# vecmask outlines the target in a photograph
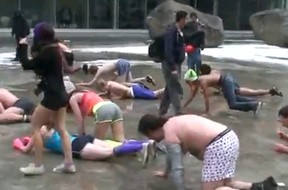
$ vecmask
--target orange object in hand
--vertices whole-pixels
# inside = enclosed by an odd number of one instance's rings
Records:
[[[195,51],[195,47],[194,47],[191,45],[186,45],[185,48],[185,52],[187,53],[191,53]]]

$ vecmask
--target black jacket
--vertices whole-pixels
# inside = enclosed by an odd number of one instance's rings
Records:
[[[16,37],[20,37],[22,38],[28,36],[30,33],[30,28],[26,20],[21,14],[20,12],[15,12],[15,13],[12,19],[12,35],[15,35]]]

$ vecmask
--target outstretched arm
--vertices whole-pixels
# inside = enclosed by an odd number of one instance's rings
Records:
[[[94,76],[93,79],[89,82],[85,82],[76,84],[76,85],[83,86],[92,86],[98,79],[102,74],[102,70],[100,69],[99,68],[97,72]]]
[[[203,91],[203,95],[205,103],[205,110],[206,114],[209,114],[210,109],[209,96],[208,92],[208,88],[206,84],[207,83],[203,83],[202,82],[201,87]]]
[[[184,107],[186,107],[192,102],[198,91],[199,87],[198,85],[194,86],[189,85],[190,89],[190,97],[189,98],[184,105]]]
[[[79,136],[80,134],[84,134],[85,133],[85,129],[84,118],[79,107],[78,103],[77,98],[76,96],[72,96],[69,101],[69,103],[73,112],[76,123],[78,127],[78,132]]]

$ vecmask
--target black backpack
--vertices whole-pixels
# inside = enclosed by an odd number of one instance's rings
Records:
[[[164,57],[164,35],[162,35],[160,36],[155,38],[151,44],[149,45],[148,50],[148,55],[154,62],[158,63],[163,61]]]

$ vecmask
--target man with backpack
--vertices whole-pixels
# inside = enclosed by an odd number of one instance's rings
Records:
[[[162,63],[162,70],[166,84],[164,93],[160,104],[159,115],[165,115],[168,111],[171,102],[174,108],[175,115],[181,115],[181,99],[183,95],[183,91],[182,87],[180,83],[181,75],[181,65],[185,58],[183,34],[182,30],[185,25],[187,13],[184,11],[178,11],[176,14],[176,23],[172,25],[167,30],[164,35],[164,50]]]

